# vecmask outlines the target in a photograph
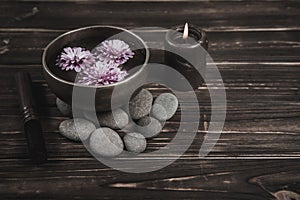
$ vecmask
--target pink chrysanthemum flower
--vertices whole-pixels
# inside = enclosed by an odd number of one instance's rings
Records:
[[[58,57],[56,65],[60,67],[62,70],[66,70],[66,71],[75,69],[74,70],[77,72],[81,72],[80,71],[91,66],[95,62],[95,58],[91,52],[90,51],[80,47],[65,47],[62,52]]]
[[[82,84],[89,85],[106,85],[121,81],[122,80],[127,76],[127,72],[122,70],[115,65],[112,65],[106,62],[98,61],[93,65],[93,67],[88,68],[78,74],[77,78],[78,76],[77,82]]]
[[[122,41],[117,39],[113,40],[106,40],[103,42],[102,42],[100,46],[96,48],[96,52],[98,59],[104,62],[113,63],[117,65],[118,66],[125,63],[128,59],[133,57],[134,53],[130,48],[129,45]]]

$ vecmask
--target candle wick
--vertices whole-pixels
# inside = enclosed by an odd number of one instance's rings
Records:
[[[183,39],[187,39],[188,37],[188,31],[189,33],[188,27],[188,23],[185,23],[183,34]]]

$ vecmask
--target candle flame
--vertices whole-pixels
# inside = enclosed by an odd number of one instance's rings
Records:
[[[188,27],[188,23],[185,23],[183,35],[183,39],[187,39],[188,37],[188,31],[189,33]]]

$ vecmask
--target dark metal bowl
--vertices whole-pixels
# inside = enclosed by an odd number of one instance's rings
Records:
[[[140,37],[128,30],[122,28],[110,26],[103,26],[100,25],[96,26],[85,27],[68,32],[61,35],[48,44],[43,53],[42,60],[43,68],[46,81],[54,94],[59,98],[72,105],[72,93],[74,87],[80,87],[80,89],[89,90],[96,90],[95,95],[95,106],[97,111],[104,111],[111,110],[111,99],[112,93],[115,87],[118,87],[118,93],[114,95],[114,106],[120,107],[126,104],[128,100],[128,97],[134,89],[136,85],[143,82],[146,75],[146,71],[145,69],[149,59],[149,51],[146,44]],[[129,75],[123,80],[114,84],[99,86],[89,86],[75,83],[76,73],[73,71],[63,71],[55,65],[57,57],[65,47],[73,47],[80,46],[85,48],[91,50],[106,39],[120,39],[127,43],[134,52],[135,56],[125,63],[122,68],[128,71]]]

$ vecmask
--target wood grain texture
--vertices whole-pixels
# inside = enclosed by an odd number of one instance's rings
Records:
[[[299,63],[300,35],[300,31],[295,31],[291,32],[287,31],[273,32],[265,32],[254,32],[250,33],[244,32],[230,32],[222,33],[208,32],[210,41],[209,48],[209,52],[215,62],[246,62],[281,63]],[[40,64],[42,52],[48,43],[64,31],[56,32],[35,32],[17,31],[1,32],[0,30],[0,53],[1,57],[0,64],[10,65],[17,64]],[[137,34],[144,38],[153,49],[158,48],[162,48],[162,44],[164,37],[165,31],[152,34],[155,30],[159,31],[161,29],[154,29],[150,31],[137,31]],[[14,56],[14,60],[10,58]]]
[[[274,199],[274,195],[277,191],[286,190],[295,192],[299,192],[299,175],[296,160],[257,160],[184,160],[178,161],[167,167],[159,171],[150,173],[133,175],[109,169],[93,160],[52,160],[45,165],[33,168],[29,162],[25,160],[21,161],[9,160],[9,165],[7,162],[1,163],[0,172],[5,184],[0,184],[0,187],[6,188],[2,193],[3,197],[11,198],[22,197],[43,199],[58,198],[73,198],[84,199],[88,198],[99,199],[109,198],[136,199],[172,198],[177,199],[270,199]],[[155,165],[155,162],[150,161],[149,165]],[[281,162],[287,163],[283,166]],[[1,169],[4,168],[4,173]],[[25,174],[32,174],[29,176]]]
[[[182,23],[187,20],[209,30],[218,31],[227,31],[271,29],[272,30],[299,30],[299,24],[296,22],[299,17],[299,2],[295,1],[238,1],[192,2],[152,2],[145,4],[145,2],[98,2],[92,1],[58,2],[37,2],[31,1],[27,2],[9,1],[5,1],[0,4],[1,14],[1,21],[2,27],[11,28],[35,28],[58,29],[65,29],[79,27],[92,24],[105,24],[116,25],[126,27],[136,27],[155,26],[168,28],[173,25]]]
[[[128,1],[76,0],[69,1],[57,0],[35,0],[0,1],[0,166],[0,199],[217,199],[274,199],[283,200],[300,199],[300,124],[300,62],[299,58],[300,42],[300,2],[296,0],[283,1],[279,0],[250,1],[230,0],[163,2]],[[167,28],[187,21],[203,27],[207,31],[210,42],[209,52],[214,61],[209,63],[207,76],[209,81],[196,92],[202,114],[198,133],[189,149],[177,161],[165,168],[154,172],[141,174],[131,174],[118,171],[105,166],[93,158],[82,144],[69,141],[58,133],[57,126],[64,118],[55,107],[55,97],[48,87],[43,77],[41,63],[41,54],[48,43],[63,32],[79,27],[97,24],[106,24],[124,27],[129,29],[138,27],[151,26]],[[13,74],[21,70],[29,71],[34,81],[34,90],[39,103],[39,110],[49,155],[49,162],[39,166],[33,165],[28,158],[26,143],[22,130],[22,121]],[[227,97],[227,117],[221,136],[211,153],[205,159],[199,159],[198,152],[206,135],[215,133],[207,133],[205,127],[211,122],[210,117],[211,103],[207,87],[217,81],[211,72],[213,63],[217,65],[223,79]],[[181,123],[189,124],[196,123],[193,106],[186,100],[171,120],[166,123],[160,135],[148,141],[147,151],[154,151],[166,146],[174,136],[180,123],[180,109],[187,109],[189,114],[188,120]],[[165,31],[160,28],[150,30],[135,30],[152,48],[151,55],[151,62],[163,62],[163,55],[160,50]],[[176,155],[165,155],[157,154],[151,157],[143,157],[145,163],[149,163],[149,168],[155,168],[159,161],[171,159]],[[155,83],[146,87],[156,96],[168,90]],[[183,134],[191,134],[187,130]],[[185,100],[190,96],[186,93]],[[216,86],[215,91],[221,89]],[[216,110],[222,110],[221,106]]]

